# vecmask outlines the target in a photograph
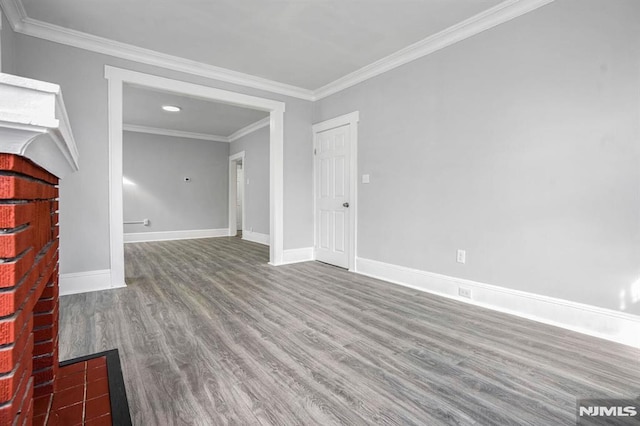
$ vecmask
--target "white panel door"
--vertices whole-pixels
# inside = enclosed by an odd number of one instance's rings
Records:
[[[348,124],[347,125],[317,133],[315,147],[316,241],[316,256],[317,260],[345,268],[349,268],[350,214],[349,206],[350,198],[350,157],[350,128]]]

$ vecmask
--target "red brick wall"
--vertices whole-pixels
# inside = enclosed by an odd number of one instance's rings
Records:
[[[58,198],[57,178],[20,156],[0,153],[0,425],[31,425],[33,413],[33,397],[53,393],[58,365]]]

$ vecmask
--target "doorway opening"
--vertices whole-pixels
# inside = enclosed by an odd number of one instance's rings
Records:
[[[123,179],[123,85],[127,84],[216,102],[268,112],[270,128],[269,133],[269,151],[270,155],[269,170],[269,209],[270,213],[269,226],[270,243],[269,264],[278,265],[283,263],[283,142],[284,103],[267,99],[214,88],[172,79],[109,66],[105,66],[105,77],[108,81],[109,164],[110,172],[109,190],[110,233],[110,270],[112,287],[125,286],[124,256]]]
[[[245,218],[245,206],[244,173],[246,166],[245,151],[242,151],[229,157],[229,236],[243,237]]]
[[[237,230],[236,235],[242,238],[242,232],[244,228],[244,193],[243,186],[244,178],[243,165],[242,161],[238,161],[236,165],[236,176],[237,180],[236,185],[237,192],[236,201],[236,225]]]

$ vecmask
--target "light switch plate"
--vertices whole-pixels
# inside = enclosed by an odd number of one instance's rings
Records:
[[[362,177],[362,183],[365,184],[371,183],[370,182],[370,175],[368,174],[363,174]]]

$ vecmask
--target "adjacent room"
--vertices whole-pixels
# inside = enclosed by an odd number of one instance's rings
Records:
[[[269,245],[269,113],[163,92],[125,86],[123,96],[123,197],[124,243],[229,236],[239,236],[243,239]]]
[[[0,424],[273,425],[569,425],[640,421],[640,2],[636,0],[252,1],[112,2],[0,0]]]

